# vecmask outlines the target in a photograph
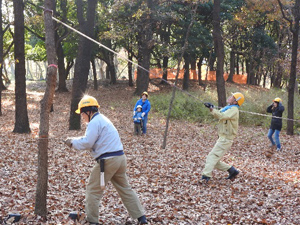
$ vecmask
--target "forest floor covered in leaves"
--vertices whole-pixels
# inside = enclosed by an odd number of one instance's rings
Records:
[[[100,86],[98,92],[88,88],[88,94],[95,96],[100,104],[100,111],[110,119],[118,130],[123,143],[128,162],[128,174],[131,185],[138,195],[145,209],[150,224],[300,224],[300,136],[286,136],[285,131],[281,132],[282,152],[276,152],[269,158],[264,155],[268,148],[267,130],[260,127],[246,127],[240,126],[238,135],[231,149],[224,158],[225,162],[232,164],[241,172],[234,182],[224,179],[229,174],[214,170],[214,175],[209,184],[202,183],[200,180],[206,157],[217,139],[217,130],[215,123],[205,124],[171,120],[166,149],[161,148],[166,123],[166,119],[152,109],[148,123],[148,134],[144,136],[133,136],[132,113],[136,96],[133,96],[134,88],[121,83],[114,86]],[[54,110],[51,114],[50,120],[49,161],[49,181],[47,207],[49,212],[46,221],[34,215],[35,196],[37,175],[37,152],[40,106],[39,102],[43,96],[44,83],[33,83],[28,84],[27,100],[31,134],[19,134],[13,133],[15,117],[14,104],[14,92],[12,88],[2,93],[2,110],[3,114],[0,118],[0,222],[11,212],[19,212],[22,216],[19,224],[75,224],[67,218],[70,212],[84,210],[85,188],[90,171],[94,163],[88,151],[79,152],[69,148],[62,142],[65,138],[84,134],[85,124],[80,131],[68,131],[71,93],[55,93]],[[113,186],[108,184],[100,205],[100,224],[136,224],[127,212]],[[150,99],[155,93],[150,91]],[[84,224],[82,219],[78,224]]]

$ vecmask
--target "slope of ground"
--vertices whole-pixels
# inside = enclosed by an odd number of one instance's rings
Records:
[[[216,170],[210,184],[199,183],[206,156],[213,146],[217,138],[215,123],[209,124],[197,124],[180,121],[171,121],[166,149],[161,149],[166,120],[152,110],[150,114],[147,136],[138,137],[133,135],[132,113],[134,89],[122,84],[100,88],[97,92],[89,88],[88,93],[96,97],[100,104],[100,111],[112,121],[120,133],[128,160],[128,174],[132,187],[137,193],[146,210],[146,214],[151,224],[300,224],[300,163],[299,136],[287,136],[284,131],[280,134],[284,150],[274,153],[270,159],[264,156],[269,144],[266,136],[267,130],[256,127],[240,127],[238,135],[230,152],[224,157],[224,161],[234,164],[241,172],[237,179],[233,182],[224,179],[228,174]],[[68,131],[70,93],[56,93],[53,112],[50,119],[49,163],[48,220],[44,221],[34,215],[35,192],[37,175],[37,137],[39,125],[39,102],[42,97],[43,86],[31,84],[28,94],[28,111],[32,134],[12,134],[14,126],[14,95],[12,89],[3,93],[0,142],[0,222],[10,212],[18,212],[22,214],[21,224],[74,224],[68,218],[69,212],[84,210],[85,186],[91,169],[94,163],[88,152],[78,152],[65,146],[63,140],[68,137],[84,135],[85,126],[79,131]],[[108,185],[100,205],[100,222],[104,224],[134,224],[134,220],[131,219],[112,185]]]

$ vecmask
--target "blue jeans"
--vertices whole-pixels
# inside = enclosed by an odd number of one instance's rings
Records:
[[[279,138],[280,131],[278,130],[269,129],[268,136],[269,140],[271,141],[272,145],[275,145],[276,143],[277,149],[281,149],[281,146]],[[273,136],[274,133],[275,143],[274,141],[272,136]]]
[[[143,124],[143,129],[142,127],[143,134],[146,134],[147,128],[147,123],[148,117],[144,117]]]

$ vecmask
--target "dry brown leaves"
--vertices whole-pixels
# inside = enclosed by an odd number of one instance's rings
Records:
[[[97,97],[101,106],[101,112],[111,119],[119,132],[124,145],[128,161],[128,174],[132,187],[137,193],[146,210],[146,214],[151,224],[300,224],[300,205],[299,136],[287,136],[284,131],[280,134],[284,150],[274,153],[268,158],[265,154],[268,148],[267,130],[256,127],[240,127],[239,133],[230,152],[224,157],[224,161],[233,165],[242,172],[234,182],[224,179],[228,174],[216,170],[210,184],[199,183],[206,156],[213,146],[217,138],[216,129],[213,124],[196,124],[180,121],[171,121],[166,149],[161,149],[166,119],[152,110],[150,114],[147,137],[138,137],[133,135],[133,126],[131,118],[133,106],[132,101],[134,89],[124,84],[119,84],[115,86],[101,87],[96,92],[90,88],[88,93]],[[94,163],[88,152],[79,152],[68,148],[62,143],[66,137],[83,135],[85,127],[80,131],[68,131],[70,93],[56,93],[54,107],[55,112],[51,114],[51,120],[49,150],[49,163],[48,214],[46,221],[34,215],[35,193],[37,174],[37,138],[39,123],[39,101],[42,97],[42,92],[28,91],[28,111],[32,134],[12,134],[14,126],[14,98],[13,91],[9,90],[3,93],[2,108],[3,114],[0,118],[1,129],[0,150],[0,221],[11,212],[18,212],[23,215],[19,224],[75,224],[67,218],[70,211],[84,211],[85,186],[91,169]],[[109,184],[100,205],[100,224],[134,224],[113,187]],[[32,86],[30,90],[44,90],[40,85]]]

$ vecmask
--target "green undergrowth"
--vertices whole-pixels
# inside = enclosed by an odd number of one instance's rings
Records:
[[[240,124],[246,126],[261,126],[267,129],[270,125],[271,117],[262,116],[265,115],[272,115],[266,112],[266,109],[272,102],[275,97],[279,97],[282,99],[285,110],[283,114],[283,118],[287,118],[287,110],[288,94],[286,90],[276,89],[265,89],[253,86],[245,86],[231,85],[226,88],[226,98],[234,92],[240,92],[244,94],[245,98],[245,102],[240,108]],[[196,97],[192,97],[183,92],[177,90],[173,104],[171,114],[171,118],[193,122],[197,122],[210,123],[214,120],[209,111],[203,104],[203,102],[209,102],[217,106],[217,92],[215,88],[208,86],[205,92],[202,88],[189,93]],[[151,103],[152,110],[164,116],[168,115],[169,108],[172,95],[172,91],[165,93],[152,93],[149,99]],[[295,133],[300,133],[300,101],[298,93],[296,94],[294,108],[294,119],[299,121],[299,122],[294,122],[295,129]],[[283,120],[283,129],[286,129],[287,124],[287,120]],[[255,113],[262,114],[262,115],[255,115]]]

